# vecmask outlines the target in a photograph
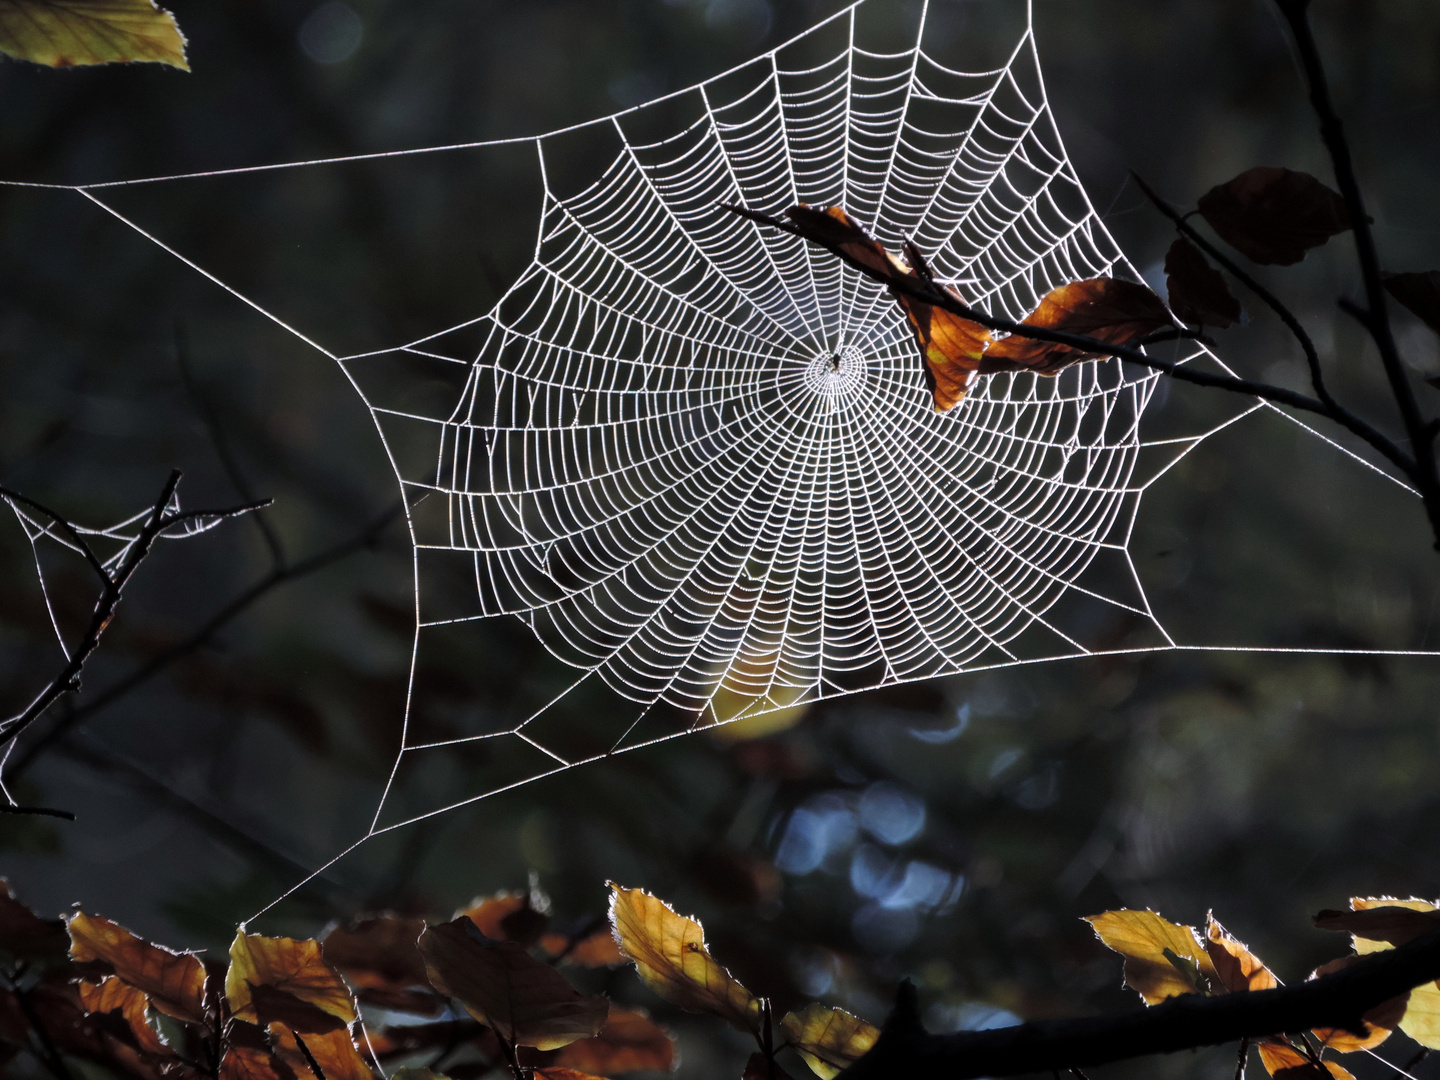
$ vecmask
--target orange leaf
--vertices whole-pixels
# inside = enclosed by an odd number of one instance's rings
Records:
[[[615,967],[626,963],[627,959],[621,952],[609,924],[580,940],[575,941],[563,934],[553,933],[544,935],[540,942],[541,947],[550,957],[559,957],[559,962],[586,967]]]
[[[1210,190],[1197,203],[1200,213],[1223,240],[1255,262],[1263,264],[1290,265],[1302,260],[1307,250],[1324,244],[1330,237],[1352,228],[1343,197],[1309,174],[1276,167],[1256,167]]]
[[[1242,313],[1240,304],[1232,294],[1223,276],[1207,262],[1200,250],[1184,236],[1175,240],[1167,253],[1164,265],[1171,309],[1183,322],[1225,328],[1239,320]]]
[[[1217,973],[1219,986],[1230,993],[1274,988],[1281,983],[1243,944],[1228,933],[1214,918],[1212,913],[1207,913],[1205,949]]]
[[[991,342],[990,332],[981,325],[898,292],[893,292],[915,331],[925,365],[923,371],[927,386],[933,395],[936,412],[948,411],[963,399],[979,373],[983,355]],[[943,287],[958,300],[964,301],[953,288]]]
[[[803,237],[834,252],[848,256],[880,275],[893,280],[913,276],[912,268],[903,260],[888,252],[839,206],[816,208],[802,203],[786,209],[786,215]]]
[[[625,889],[611,882],[610,915],[622,952],[632,959],[642,980],[656,992],[684,1010],[718,1015],[739,1029],[759,1036],[761,1007],[757,999],[708,953],[700,923],[676,913],[667,903],[640,889]]]
[[[1202,980],[1213,986],[1220,980],[1214,965],[1192,928],[1169,922],[1153,911],[1124,909],[1086,917],[1103,943],[1125,957],[1124,976],[1126,984],[1141,994],[1147,1004],[1155,1004],[1170,997],[1203,991]]]
[[[1262,1062],[1269,1073],[1278,1080],[1354,1080],[1353,1076],[1337,1063],[1325,1061],[1323,1071],[1306,1055],[1286,1042],[1273,1038],[1262,1040],[1258,1046]]]
[[[1021,326],[1087,336],[1117,347],[1128,346],[1158,330],[1175,325],[1172,317],[1158,297],[1145,286],[1112,278],[1098,278],[1072,282],[1049,292]],[[1073,363],[1106,355],[1012,334],[991,344],[979,362],[980,374],[1008,371],[1030,371],[1051,376]]]
[[[276,1020],[301,1030],[328,1031],[355,1021],[356,1015],[352,994],[339,975],[324,962],[319,941],[247,935],[239,931],[231,947],[225,990],[232,1013],[241,1020],[263,1025]]]
[[[77,961],[101,960],[109,964],[118,978],[146,994],[156,1009],[182,1021],[201,1023],[205,1020],[203,1001],[205,972],[200,960],[193,954],[175,952],[147,942],[107,919],[79,912],[68,921],[72,958]]]
[[[1316,925],[1323,928],[1350,932],[1356,953],[1363,955],[1388,949],[1415,939],[1436,928],[1440,915],[1434,902],[1416,899],[1372,898],[1351,898],[1352,913],[1325,911],[1316,916]],[[1426,1048],[1440,1049],[1440,986],[1432,982],[1413,988],[1409,993],[1404,1015],[1398,1023],[1399,1029]]]
[[[280,1023],[272,1023],[268,1028],[279,1058],[299,1077],[310,1080],[315,1074],[303,1052],[307,1050],[323,1073],[325,1080],[374,1080],[374,1074],[361,1055],[347,1028],[325,1033],[296,1034]],[[304,1051],[298,1045],[302,1039],[304,1043]]]
[[[520,944],[487,939],[464,914],[448,924],[427,927],[418,942],[433,986],[460,1000],[475,1019],[494,1028],[506,1041],[545,1050],[555,1049],[579,1039],[595,1036],[604,1025],[609,1005],[604,997],[588,997],[578,992],[556,970],[530,956]]]
[[[1364,1014],[1366,1033],[1360,1034],[1341,1028],[1317,1028],[1312,1031],[1322,1046],[1344,1054],[1364,1049],[1370,1049],[1384,1042],[1405,1015],[1409,994],[1402,994],[1379,1005]],[[1352,955],[1331,961],[1316,969],[1309,978],[1314,979],[1345,968],[1358,961],[1361,957]]]
[[[88,1014],[118,1013],[129,1028],[136,1047],[144,1052],[165,1056],[174,1056],[148,1022],[148,995],[115,976],[108,976],[98,985],[83,981],[78,984],[79,999]]]
[[[225,1051],[219,1073],[219,1080],[296,1080],[296,1073],[290,1066],[273,1052],[262,1029],[245,1022],[230,1022],[225,1031]],[[313,1075],[307,1064],[301,1074],[307,1080],[313,1080]]]
[[[675,1043],[669,1033],[652,1021],[644,1011],[627,1009],[612,1006],[605,1025],[595,1037],[576,1041],[559,1050],[554,1065],[589,1073],[614,1074],[640,1070],[670,1071],[675,1065]]]
[[[497,940],[515,941],[527,947],[541,938],[549,924],[549,917],[531,907],[529,894],[521,892],[501,892],[489,897],[478,898],[456,915],[467,915],[485,936]]]

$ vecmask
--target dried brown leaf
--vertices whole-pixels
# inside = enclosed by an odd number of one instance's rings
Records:
[[[1048,293],[1033,312],[1022,321],[1021,326],[1086,336],[1115,347],[1127,347],[1159,330],[1174,326],[1173,318],[1158,297],[1144,285],[1112,278],[1096,278],[1068,283]],[[1098,358],[1109,354],[1013,335],[992,342],[978,364],[981,375],[1007,371],[1029,371],[1050,376],[1079,361]]]
[[[654,1071],[670,1071],[676,1063],[676,1049],[674,1040],[668,1032],[653,1021],[644,1011],[620,1008],[612,1005],[605,1025],[596,1036],[571,1043],[559,1050],[553,1064],[581,1072],[609,1075],[641,1070]]]
[[[1186,323],[1226,328],[1238,321],[1242,313],[1240,303],[1232,294],[1222,274],[1208,263],[1201,251],[1184,236],[1174,241],[1167,253],[1164,265],[1170,306],[1176,316]]]
[[[272,1023],[268,1029],[278,1057],[299,1077],[310,1079],[314,1072],[299,1044],[303,1039],[304,1047],[323,1073],[325,1080],[375,1080],[374,1073],[366,1063],[347,1028],[343,1028],[325,1033],[296,1033],[282,1024]]]
[[[507,1041],[546,1050],[555,1049],[579,1039],[595,1036],[604,1024],[609,1004],[604,998],[581,995],[552,967],[532,958],[518,943],[492,940],[482,935],[469,917],[463,915],[448,924],[428,927],[418,942],[433,986],[459,1000],[476,1019],[491,1026]]]
[[[1281,983],[1248,949],[1244,944],[1233,937],[1214,918],[1212,913],[1207,913],[1205,948],[1217,974],[1218,987],[1229,993],[1276,988]]]
[[[118,1013],[128,1028],[129,1037],[137,1048],[147,1053],[162,1056],[173,1056],[156,1031],[150,1026],[148,1018],[148,998],[146,994],[115,976],[107,976],[99,985],[81,981],[77,986],[80,1002],[88,1014]]]
[[[78,912],[69,920],[68,928],[71,940],[71,957],[78,962],[98,960],[109,964],[118,978],[146,994],[155,1008],[179,1020],[195,1023],[205,1022],[204,1003],[205,970],[199,958],[192,954],[175,952],[147,942],[110,920]]]
[[[625,889],[611,882],[610,916],[622,952],[635,962],[638,973],[650,988],[684,1010],[720,1016],[739,1029],[759,1036],[761,1011],[759,1001],[709,954],[700,922],[677,914],[668,904],[641,889]]]
[[[1331,237],[1352,228],[1342,196],[1309,174],[1278,167],[1256,167],[1210,190],[1197,202],[1200,213],[1223,240],[1256,263],[1290,265],[1300,261],[1309,249],[1322,245]]]

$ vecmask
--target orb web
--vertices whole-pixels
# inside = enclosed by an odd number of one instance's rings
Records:
[[[755,60],[650,104],[537,138],[501,141],[533,146],[544,193],[532,261],[492,308],[398,346],[347,354],[302,331],[115,207],[106,188],[472,149],[480,143],[71,188],[340,365],[368,405],[405,493],[415,556],[418,656],[432,635],[482,619],[518,618],[573,678],[529,716],[462,717],[458,731],[422,731],[408,705],[402,746],[366,839],[551,774],[703,727],[894,683],[1067,657],[1181,647],[1152,611],[1128,548],[1144,489],[1204,437],[1267,405],[1238,398],[1218,425],[1181,436],[1145,437],[1143,421],[1159,376],[1112,359],[1073,366],[1052,379],[1013,373],[980,378],[958,408],[934,412],[913,333],[884,288],[798,239],[724,212],[725,202],[776,215],[795,202],[843,206],[891,250],[913,240],[942,278],[984,310],[1018,320],[1057,285],[1105,274],[1139,280],[1091,205],[1063,146],[1045,92],[1029,20],[1006,61],[992,70],[957,71],[926,51],[926,8],[903,49],[869,46],[858,17],[884,0],[862,0]],[[437,781],[456,745],[489,744],[493,770],[448,784]],[[451,389],[438,404],[418,409],[404,391],[417,366]],[[565,721],[561,705],[589,684],[610,696]],[[1217,361],[1198,345],[1174,359]]]

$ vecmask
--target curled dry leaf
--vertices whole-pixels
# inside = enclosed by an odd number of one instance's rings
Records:
[[[1322,1047],[1345,1053],[1372,1048],[1385,1041],[1404,1016],[1408,1001],[1408,994],[1402,994],[1378,1005],[1364,1014],[1365,1033],[1355,1033],[1342,1028],[1315,1028],[1312,1032]],[[1346,956],[1329,962],[1316,969],[1309,978],[1314,979],[1343,969],[1358,961],[1360,956]]]
[[[463,915],[448,924],[427,927],[418,942],[432,985],[459,1000],[477,1020],[492,1027],[508,1042],[548,1050],[597,1035],[605,1021],[609,1005],[605,998],[582,995],[551,967],[533,958],[517,943],[487,939],[469,918]]]
[[[1226,328],[1238,321],[1242,315],[1241,305],[1231,292],[1222,274],[1208,263],[1201,251],[1184,236],[1175,240],[1168,251],[1164,262],[1170,306],[1176,316],[1186,323]]]
[[[1244,944],[1230,935],[1211,913],[1207,913],[1205,941],[1205,949],[1215,970],[1217,987],[1231,993],[1275,988],[1281,983],[1248,949]]]
[[[102,64],[116,62],[158,62],[189,71],[184,49],[186,43],[172,15],[149,0],[0,0],[0,51],[13,57],[53,67]]]
[[[1073,282],[1051,291],[1020,325],[1090,337],[1116,347],[1127,347],[1159,330],[1174,326],[1173,318],[1158,297],[1144,285],[1112,278],[1097,278]],[[1011,371],[1028,371],[1052,376],[1071,364],[1108,355],[1013,334],[990,344],[980,362],[979,370],[983,374]]]
[[[1434,902],[1419,899],[1351,898],[1352,912],[1323,911],[1314,918],[1319,928],[1351,933],[1356,954],[1363,955],[1386,950],[1413,940],[1440,927],[1440,907]],[[1404,1015],[1398,1023],[1399,1029],[1424,1047],[1440,1050],[1440,984],[1427,983],[1410,991]]]
[[[880,1029],[842,1009],[812,1003],[800,1011],[786,1014],[780,1025],[786,1039],[799,1053],[814,1072],[824,1080],[830,1080],[868,1051],[879,1037]]]
[[[688,1011],[718,1015],[739,1029],[758,1036],[761,1022],[760,1002],[709,954],[700,922],[677,914],[668,904],[641,889],[625,889],[611,881],[610,918],[623,953],[636,963],[637,972],[649,987],[672,1003]]]
[[[322,1032],[336,1030],[356,1020],[354,1001],[342,978],[324,961],[319,941],[247,935],[240,931],[232,943],[225,985],[226,996],[234,1017],[263,1026],[274,1020],[301,1031]]]
[[[1125,957],[1124,976],[1126,984],[1141,994],[1147,1004],[1155,1004],[1170,997],[1204,991],[1204,982],[1212,986],[1220,980],[1213,963],[1192,927],[1171,923],[1153,911],[1121,909],[1087,917],[1096,934],[1105,945]]]
[[[360,1001],[392,1010],[436,1017],[444,1008],[444,1002],[431,991],[424,964],[416,943],[425,926],[424,919],[390,916],[368,917],[333,930],[321,941],[324,961],[345,976],[356,990]]]
[[[1395,300],[1424,322],[1433,330],[1440,334],[1440,271],[1419,272],[1386,274],[1382,277],[1384,286]]]
[[[149,1022],[147,994],[114,976],[108,976],[98,984],[81,981],[77,987],[80,1001],[86,1012],[91,1015],[117,1013],[128,1029],[128,1036],[137,1049],[153,1055],[169,1057],[173,1056]]]
[[[71,957],[78,962],[98,960],[108,963],[119,979],[146,994],[156,1009],[179,1020],[200,1024],[205,1019],[203,1002],[205,981],[204,967],[197,956],[187,953],[177,953],[145,941],[110,920],[79,912],[70,919],[68,926],[71,942]]]
[[[1199,212],[1223,240],[1257,264],[1291,265],[1300,261],[1309,249],[1323,245],[1329,238],[1352,228],[1342,196],[1309,174],[1278,167],[1256,167],[1208,191],[1198,202]]]
[[[272,1023],[268,1028],[277,1057],[299,1077],[309,1080],[315,1074],[308,1058],[312,1058],[326,1080],[375,1080],[374,1074],[361,1055],[347,1027],[324,1033],[296,1033],[281,1023]],[[302,1040],[304,1045],[304,1050],[299,1046]]]
[[[560,1049],[553,1064],[581,1072],[609,1075],[641,1070],[652,1071],[669,1071],[676,1065],[676,1052],[674,1040],[666,1030],[657,1024],[642,1010],[625,1009],[612,1006],[604,1026],[596,1036],[574,1042]]]

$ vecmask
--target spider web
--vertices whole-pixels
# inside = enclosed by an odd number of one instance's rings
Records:
[[[869,49],[856,19],[862,0],[756,60],[650,104],[518,143],[534,146],[545,190],[532,262],[490,310],[399,346],[349,355],[328,349],[115,209],[101,184],[72,188],[340,365],[369,407],[406,496],[415,562],[418,655],[430,637],[481,619],[515,616],[571,674],[567,689],[525,718],[464,718],[460,735],[424,731],[408,705],[402,746],[366,839],[551,774],[704,727],[890,684],[1067,657],[1184,648],[1155,617],[1129,549],[1140,499],[1148,486],[1204,438],[1266,405],[1235,398],[1220,421],[1201,431],[1159,436],[1141,430],[1159,375],[1111,360],[1079,364],[1050,379],[1015,373],[982,378],[953,412],[933,411],[911,329],[881,286],[793,237],[722,212],[727,201],[775,215],[796,202],[843,206],[891,250],[912,239],[937,272],[985,311],[1019,320],[1054,286],[1106,274],[1140,280],[1091,206],[1063,146],[1043,87],[1030,20],[1006,62],[992,71],[955,71],[925,51],[925,10],[910,47],[893,53]],[[494,752],[479,787],[425,804],[426,782],[460,745],[481,743]],[[567,195],[552,174],[575,137],[588,138],[589,181]],[[453,388],[440,405],[417,411],[401,393],[418,369]],[[348,158],[123,182],[131,185],[359,160]],[[464,150],[494,142],[362,156],[367,159]],[[1224,366],[1198,345],[1174,358]]]

